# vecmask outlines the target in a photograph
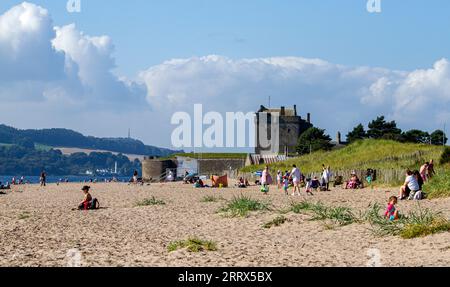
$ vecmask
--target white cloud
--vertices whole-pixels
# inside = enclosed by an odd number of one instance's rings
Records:
[[[24,80],[31,81],[60,79],[63,71],[64,55],[58,53],[53,49],[50,41],[54,38],[54,32],[51,18],[46,10],[36,5],[25,2],[14,7],[0,16],[0,82]]]
[[[297,104],[301,114],[312,113],[314,124],[327,129],[332,136],[337,131],[346,132],[360,122],[365,123],[377,116],[384,114],[390,119],[397,120],[403,129],[416,128],[435,130],[445,121],[450,122],[450,62],[445,59],[438,61],[429,70],[401,71],[369,67],[352,67],[335,64],[319,59],[309,59],[297,57],[285,57],[242,59],[233,59],[215,55],[169,60],[139,73],[138,82],[115,76],[112,72],[116,65],[113,56],[114,46],[109,36],[92,37],[78,30],[74,24],[54,28],[49,12],[29,2],[14,7],[0,16],[0,98],[4,104],[0,105],[0,112],[12,125],[31,128],[56,126],[75,129],[89,134],[108,135],[126,134],[128,127],[132,127],[136,134],[149,143],[170,146],[170,117],[174,111],[192,111],[194,103],[203,103],[205,112],[254,111],[262,104],[267,104],[269,95],[274,106],[290,106]],[[17,107],[21,107],[21,113],[16,113]]]
[[[448,115],[450,99],[450,69],[448,60],[437,61],[432,69],[409,72],[367,67],[350,67],[331,63],[318,59],[309,59],[294,57],[260,58],[256,59],[234,59],[213,55],[211,56],[169,60],[140,73],[140,77],[146,83],[148,91],[147,99],[150,104],[159,107],[170,107],[174,110],[191,110],[192,103],[203,103],[207,110],[216,110],[222,112],[239,110],[254,111],[261,104],[266,104],[270,95],[273,105],[298,105],[302,115],[311,112],[315,123],[319,126],[325,128],[332,134],[339,130],[346,132],[359,122],[365,123],[381,114],[398,121],[401,127],[405,129],[411,128],[434,129],[439,128]]]

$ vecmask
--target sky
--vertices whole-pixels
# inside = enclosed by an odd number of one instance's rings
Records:
[[[313,122],[334,137],[338,130],[345,134],[360,122],[364,124],[381,114],[397,122],[402,129],[418,128],[433,131],[450,122],[450,0],[381,0],[382,13],[368,13],[365,0],[166,0],[162,1],[142,0],[81,0],[81,13],[68,13],[65,0],[20,1],[1,0],[0,7],[0,122],[20,128],[38,128],[61,127],[74,129],[89,135],[109,137],[125,137],[131,127],[132,136],[152,145],[171,147],[171,134],[174,126],[170,124],[171,115],[178,111],[192,112],[194,103],[203,103],[205,111],[231,112],[235,111],[254,112],[271,97],[272,106],[291,106],[297,103],[301,116],[312,112]]]

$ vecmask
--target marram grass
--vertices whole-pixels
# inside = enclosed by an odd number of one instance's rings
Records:
[[[172,252],[181,249],[186,249],[190,252],[194,252],[195,253],[205,251],[217,251],[217,244],[213,241],[209,241],[200,239],[196,237],[191,237],[186,240],[176,241],[170,243],[167,248],[169,252]]]
[[[318,172],[322,171],[322,163],[331,166],[332,170],[340,170],[365,169],[369,168],[376,169],[395,169],[418,168],[426,161],[432,159],[439,160],[443,152],[444,148],[440,146],[425,145],[421,144],[400,143],[395,141],[385,140],[362,140],[354,143],[342,149],[331,151],[320,151],[290,159],[287,161],[270,165],[271,170],[291,170],[294,163],[301,168],[302,172],[306,174]],[[244,167],[242,172],[253,172],[264,169],[263,165]]]
[[[252,199],[251,197],[240,195],[241,196],[235,197],[219,210],[219,213],[222,213],[230,217],[247,217],[251,212],[258,211],[265,211],[269,210],[269,204],[258,200]]]

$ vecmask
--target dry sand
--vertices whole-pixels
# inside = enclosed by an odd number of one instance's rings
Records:
[[[124,184],[92,184],[92,194],[99,199],[104,209],[97,211],[71,211],[82,198],[81,184],[51,185],[45,188],[34,185],[15,187],[7,195],[0,195],[0,266],[67,266],[70,261],[68,251],[74,249],[79,250],[81,257],[81,266],[235,266],[243,267],[276,266],[365,266],[370,263],[370,249],[378,249],[382,266],[450,266],[450,233],[444,233],[422,238],[406,240],[396,237],[374,237],[367,224],[354,224],[329,230],[322,222],[310,221],[309,216],[290,213],[285,216],[292,220],[279,227],[264,230],[261,226],[278,215],[277,211],[255,213],[247,218],[225,218],[216,212],[226,202],[202,203],[201,199],[206,195],[213,194],[228,200],[242,193],[257,199],[270,201],[275,208],[285,208],[293,201],[299,201],[306,197],[288,197],[274,188],[268,196],[261,194],[256,187],[240,190],[232,188],[219,190],[199,189],[177,183],[146,186],[131,186]],[[329,205],[342,205],[364,210],[370,202],[378,202],[384,206],[389,195],[396,195],[396,190],[387,195],[384,191],[365,190],[349,191],[337,189],[331,192],[316,194],[313,200],[319,200]],[[217,241],[218,251],[214,252],[190,253],[184,250],[168,253],[167,246],[170,242],[196,236],[204,239]],[[450,198],[419,203],[424,207],[443,212],[445,216],[450,217]],[[135,207],[135,202],[153,196],[166,202],[164,206]],[[414,207],[418,203],[401,201],[398,208],[403,212]]]

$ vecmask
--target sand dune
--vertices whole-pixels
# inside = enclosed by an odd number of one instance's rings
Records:
[[[79,251],[81,266],[270,266],[366,266],[370,261],[371,248],[379,251],[382,266],[450,266],[450,233],[439,234],[423,238],[404,240],[397,237],[374,237],[367,224],[354,224],[329,230],[320,222],[310,221],[307,215],[286,214],[290,221],[279,227],[263,230],[262,225],[279,214],[275,211],[252,214],[249,218],[225,218],[215,212],[226,202],[202,203],[201,198],[208,194],[214,194],[225,199],[244,193],[261,200],[269,200],[275,208],[287,207],[293,200],[300,201],[302,197],[287,197],[273,188],[269,196],[261,195],[256,187],[245,190],[232,189],[210,190],[199,190],[183,184],[156,184],[149,186],[131,186],[124,184],[102,184],[92,185],[92,194],[99,199],[104,209],[92,212],[70,211],[82,198],[79,184],[52,185],[44,189],[34,185],[14,187],[14,192],[0,196],[0,266],[67,266],[71,259],[70,250]],[[371,201],[385,205],[388,195],[383,191],[368,190],[358,191],[347,191],[338,189],[331,192],[317,194],[313,199],[332,205],[343,205],[358,209],[365,209]],[[218,251],[205,253],[190,253],[184,250],[168,253],[167,246],[170,242],[194,236],[216,241],[218,245]],[[421,206],[440,211],[450,218],[450,199],[422,201]],[[135,207],[136,201],[152,196],[164,200],[167,205],[159,206]],[[415,202],[400,202],[399,207],[402,212],[414,208]]]

